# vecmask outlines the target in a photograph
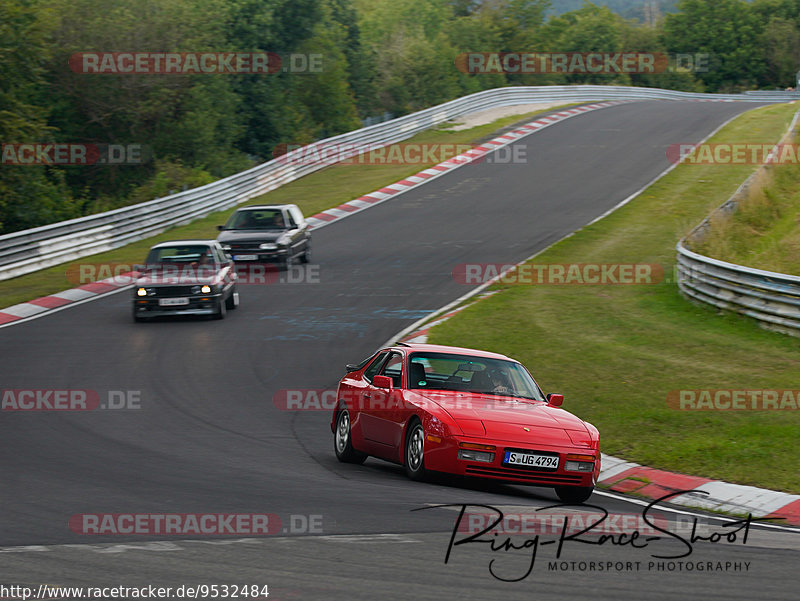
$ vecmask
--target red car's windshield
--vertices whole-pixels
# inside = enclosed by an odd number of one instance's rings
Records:
[[[443,353],[418,352],[410,355],[408,363],[409,388],[418,389],[453,390],[501,396],[509,396],[544,401],[544,396],[526,369],[520,364],[512,361],[475,356]]]

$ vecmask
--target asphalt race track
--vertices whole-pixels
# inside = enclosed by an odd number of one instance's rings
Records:
[[[518,262],[599,216],[667,169],[666,146],[698,141],[731,117],[756,106],[751,103],[673,102],[644,101],[610,107],[571,118],[521,140],[527,164],[483,163],[465,166],[382,204],[313,232],[313,249],[320,282],[241,286],[241,306],[222,321],[175,319],[136,324],[131,321],[129,290],[0,330],[3,389],[70,389],[123,392],[138,400],[139,410],[0,413],[0,584],[128,585],[268,584],[271,599],[797,599],[800,536],[752,525],[747,542],[696,543],[690,556],[675,561],[703,562],[705,569],[649,566],[653,554],[681,555],[687,546],[670,536],[639,549],[631,545],[565,543],[561,561],[624,562],[601,572],[588,566],[549,570],[557,545],[542,546],[530,576],[516,583],[500,581],[488,571],[509,579],[525,575],[532,549],[492,552],[485,543],[454,547],[449,563],[444,563],[458,508],[411,510],[436,504],[489,504],[510,512],[528,512],[558,502],[550,490],[446,479],[432,485],[407,481],[400,467],[370,459],[362,466],[339,465],[333,453],[329,411],[283,411],[272,402],[277,390],[335,387],[345,363],[358,361],[407,325],[469,291],[450,276],[459,262]],[[70,530],[70,516],[88,513],[276,513],[286,531],[272,537],[88,536]],[[598,493],[589,501],[613,513],[641,515],[643,503]],[[708,532],[727,531],[716,518],[702,517]],[[669,519],[690,519],[664,510]]]

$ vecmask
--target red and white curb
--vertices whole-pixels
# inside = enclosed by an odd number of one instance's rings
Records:
[[[539,118],[434,166],[421,171],[409,177],[333,208],[306,218],[312,228],[319,228],[390,199],[465,165],[484,159],[486,155],[535,132],[580,114],[616,105],[631,102],[631,100],[616,100],[589,104],[562,111]]]
[[[690,507],[739,514],[751,514],[755,517],[780,519],[783,524],[800,525],[800,496],[749,486],[728,483],[722,481],[674,473],[647,467],[603,454],[601,471],[598,484],[615,492],[635,494],[655,499],[676,491],[687,490],[692,491],[672,498],[668,502]]]
[[[425,324],[423,328],[409,333],[399,338],[398,342],[411,343],[426,343],[431,329],[440,324],[446,321],[463,310],[482,299],[497,293],[499,290],[485,292],[475,297],[472,301],[461,306]]]
[[[800,496],[776,491],[665,471],[647,467],[602,453],[601,470],[597,485],[614,492],[639,495],[651,499],[657,499],[678,491],[691,491],[668,499],[670,503],[692,508],[719,511],[735,514],[750,514],[754,517],[763,517],[779,520],[782,524],[800,526]],[[472,304],[501,291],[495,290],[481,293],[473,301],[450,311],[410,332],[401,335],[398,342],[415,343],[426,343],[431,330],[436,326],[451,318]]]
[[[632,101],[628,99],[587,104],[537,119],[432,167],[375,191],[307,218],[310,228],[317,229],[333,222],[381,203],[462,166],[481,159],[486,155],[523,137],[567,119],[584,113]],[[0,314],[0,328],[81,302],[87,302],[101,296],[120,291],[132,285],[133,281],[124,276],[109,278],[1,309]]]
[[[133,285],[133,278],[126,274],[90,283],[71,289],[4,308],[0,312],[0,328],[22,320],[40,316],[45,313],[52,312],[77,304],[90,301],[105,295],[118,292]]]

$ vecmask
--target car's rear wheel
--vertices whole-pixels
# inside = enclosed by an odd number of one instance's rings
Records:
[[[336,456],[340,462],[361,464],[367,459],[367,455],[353,448],[351,436],[351,425],[349,411],[345,408],[341,408],[337,414],[334,435],[334,445]]]
[[[406,473],[410,479],[418,481],[425,480],[428,474],[425,467],[424,456],[424,430],[420,422],[415,419],[410,425],[407,431],[405,446],[405,469]]]
[[[594,487],[590,486],[591,487],[556,487],[555,492],[561,501],[567,503],[582,503],[588,500],[593,493]]]
[[[236,309],[239,304],[239,296],[237,291],[235,287],[226,302],[226,308],[230,310]]]

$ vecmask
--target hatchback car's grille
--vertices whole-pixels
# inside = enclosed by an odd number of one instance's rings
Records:
[[[152,288],[155,292],[155,296],[164,297],[189,296],[191,293],[192,286],[156,286]]]
[[[260,243],[229,243],[230,249],[241,250],[258,250]]]
[[[500,467],[488,467],[468,465],[465,468],[465,474],[485,477],[508,478],[527,481],[532,483],[557,485],[564,484],[579,484],[583,477],[579,475],[574,476],[542,471],[535,471],[528,469],[519,469]]]

